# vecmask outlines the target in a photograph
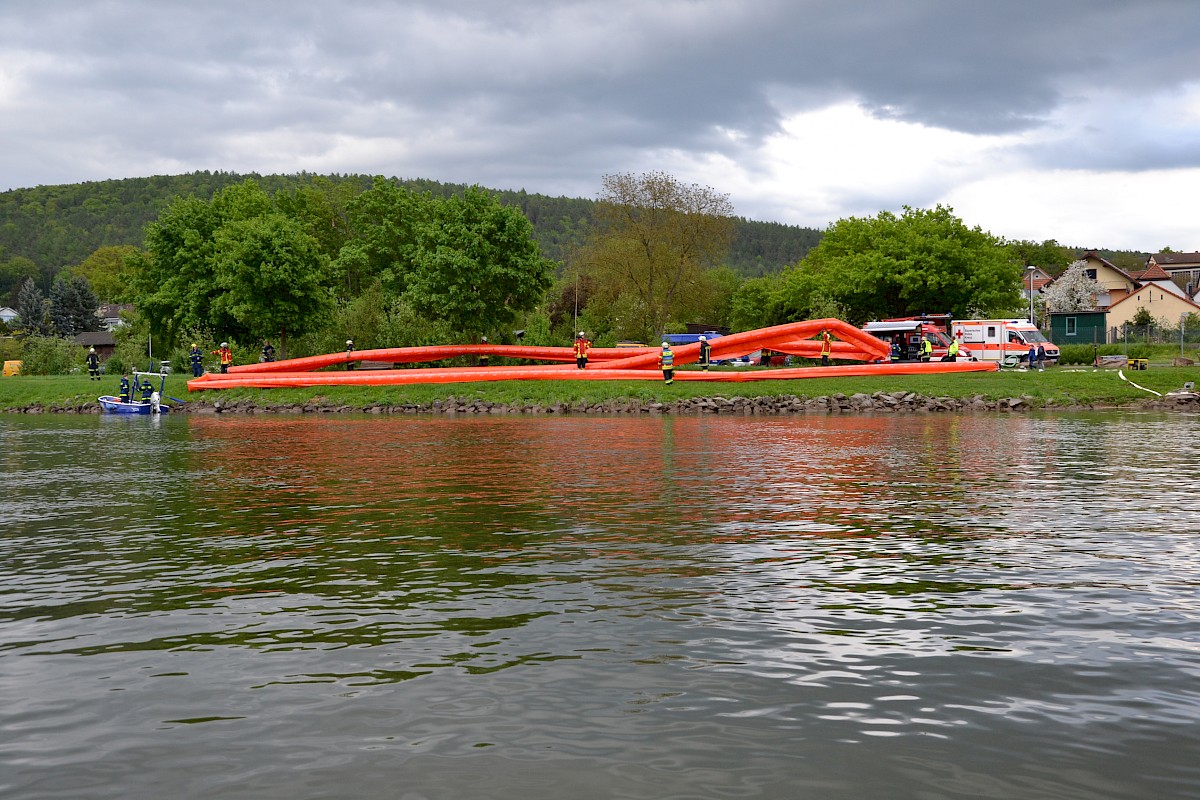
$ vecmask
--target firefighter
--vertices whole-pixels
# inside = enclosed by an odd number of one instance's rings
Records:
[[[121,402],[131,402],[131,386],[128,374],[123,374],[120,381],[119,397]]]
[[[99,372],[99,359],[94,347],[90,347],[86,358],[86,362],[90,379],[100,381]]]
[[[673,383],[673,364],[674,354],[668,342],[663,340],[659,360],[659,365],[662,370],[665,384],[669,385]]]
[[[192,343],[189,356],[193,377],[199,378],[203,373],[202,354],[196,343]]]
[[[574,343],[574,354],[576,361],[577,369],[585,369],[588,361],[588,354],[591,347],[591,342],[586,338],[585,332],[580,331]]]
[[[269,341],[266,341],[263,346],[261,353],[261,361],[265,363],[275,362],[276,350]]]
[[[353,341],[349,338],[346,342],[346,353],[348,357],[351,356],[354,351]],[[355,362],[347,360],[346,369],[352,372],[355,368]]]
[[[710,355],[711,348],[705,335],[699,335],[700,350],[699,355],[699,363],[704,371],[708,371],[711,362]]]
[[[949,345],[947,356],[943,359],[946,361],[955,362],[960,348],[959,342],[956,338],[951,341],[950,347]]]
[[[923,362],[930,362],[932,355],[932,342],[927,338],[923,337],[920,347],[920,360]]]
[[[479,355],[479,366],[484,367],[488,367],[490,362],[489,356],[486,352]],[[481,345],[487,346],[488,340],[486,336],[481,336]]]
[[[831,336],[828,330],[823,330],[821,334],[821,351],[820,353],[822,366],[829,366],[829,362],[832,346]]]
[[[221,342],[219,349],[211,352],[219,356],[221,373],[227,373],[229,368],[232,364],[233,358],[231,349],[228,342]]]
[[[155,390],[147,375],[140,386],[141,398],[142,401],[149,402]]]

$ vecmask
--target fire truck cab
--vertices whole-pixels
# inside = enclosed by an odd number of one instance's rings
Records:
[[[895,360],[908,361],[920,361],[921,341],[926,340],[932,344],[931,360],[938,361],[947,356],[951,341],[946,332],[944,325],[939,325],[931,316],[888,319],[867,323],[862,330],[894,346],[893,353],[899,357]],[[961,360],[977,360],[973,351],[962,345],[961,341],[957,358]]]

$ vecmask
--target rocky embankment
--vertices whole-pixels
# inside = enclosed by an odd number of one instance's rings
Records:
[[[479,399],[453,398],[417,404],[376,404],[364,406],[338,404],[322,399],[286,404],[261,404],[246,400],[196,400],[177,407],[177,411],[196,414],[251,413],[299,414],[315,413],[422,414],[455,415],[562,414],[783,415],[813,413],[944,413],[967,412],[1020,412],[1038,409],[1074,410],[1124,408],[1200,411],[1200,394],[1192,393],[1149,398],[1123,405],[1047,402],[1028,396],[994,400],[978,395],[968,398],[931,397],[909,392],[877,392],[873,394],[836,395],[803,399],[797,396],[688,398],[670,402],[660,402],[631,399],[612,400],[596,403],[582,401],[547,405],[528,403],[498,403]],[[13,410],[18,413],[100,413],[97,403],[85,403],[78,406],[33,406]]]

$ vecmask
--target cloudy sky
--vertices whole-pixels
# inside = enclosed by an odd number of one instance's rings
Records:
[[[1200,250],[1200,3],[1195,0],[409,0],[207,0],[5,0],[0,5],[0,189],[205,170],[270,173],[368,173],[594,199],[604,174],[661,170],[727,194],[741,217],[822,228],[846,216],[948,204],[962,220],[1009,239],[1055,240],[1071,246],[1140,250]]]

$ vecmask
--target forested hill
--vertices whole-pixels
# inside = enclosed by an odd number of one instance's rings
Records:
[[[254,178],[267,192],[294,189],[318,179],[308,172],[294,175],[263,175],[205,171],[182,175],[112,180],[21,189],[0,193],[0,264],[20,256],[32,260],[47,281],[60,269],[78,264],[100,246],[142,245],[144,226],[177,196],[195,196],[208,201],[220,189]],[[821,238],[819,230],[739,218],[733,244],[727,264],[744,276],[757,276],[776,272],[802,258]],[[519,207],[530,220],[544,256],[564,262],[572,248],[582,242],[595,204],[593,200],[548,196],[520,191],[489,190],[498,195],[502,203]],[[463,191],[465,186],[425,180],[402,180],[401,184],[442,197]],[[369,188],[371,176],[351,175],[319,178],[334,184],[348,183]]]

